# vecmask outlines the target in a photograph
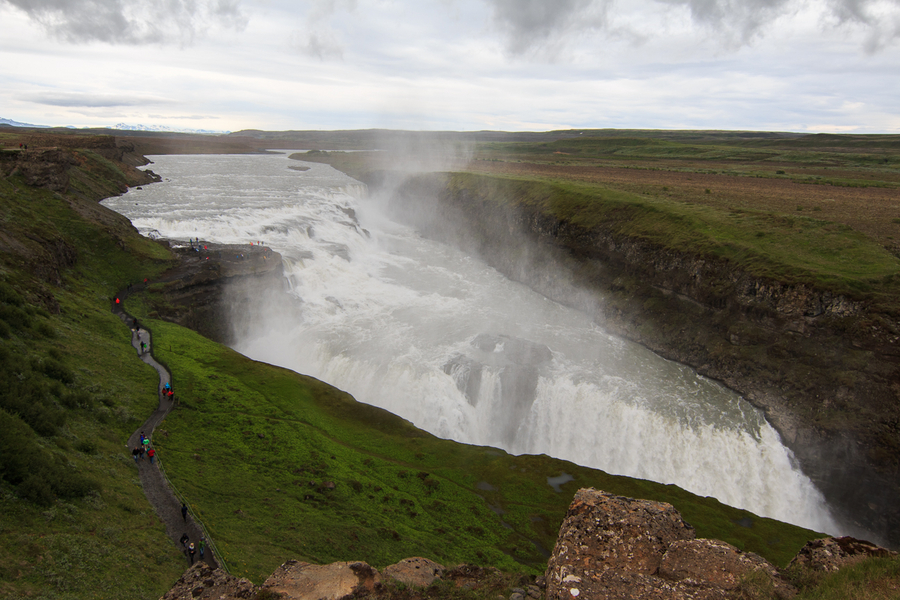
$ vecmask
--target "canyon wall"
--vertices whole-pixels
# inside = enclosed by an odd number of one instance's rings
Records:
[[[897,344],[900,325],[897,315],[880,312],[863,301],[801,284],[792,284],[753,276],[720,259],[668,249],[640,238],[625,235],[615,218],[589,226],[555,216],[529,198],[515,203],[495,195],[504,180],[483,176],[436,174],[404,176],[381,172],[365,178],[375,196],[382,197],[393,217],[416,227],[423,235],[468,249],[511,278],[529,286],[552,299],[590,312],[606,330],[644,345],[666,358],[690,365],[704,375],[725,383],[764,411],[808,474],[851,529],[894,547],[900,546],[900,358]]]

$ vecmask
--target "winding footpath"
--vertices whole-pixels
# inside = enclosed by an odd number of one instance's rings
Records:
[[[185,533],[196,548],[204,533],[189,511],[185,518],[182,514],[182,502],[178,500],[159,467],[159,456],[154,464],[146,457],[136,461],[141,482],[145,495],[166,528],[166,533],[176,546],[184,551],[187,560],[190,561],[186,546],[182,545],[181,538]],[[175,405],[174,399],[170,400],[163,392],[164,387],[171,382],[171,374],[152,357],[151,332],[141,326],[136,328],[137,320],[125,312],[122,303],[130,293],[126,290],[117,295],[113,305],[113,312],[131,329],[131,343],[141,360],[155,369],[159,375],[158,393],[159,406],[141,426],[131,434],[127,442],[129,456],[131,450],[140,445],[140,433],[152,439],[153,432]],[[208,537],[204,561],[214,568],[219,566],[213,554]],[[200,560],[199,549],[195,556],[195,561]],[[145,350],[140,349],[142,341],[145,345]]]

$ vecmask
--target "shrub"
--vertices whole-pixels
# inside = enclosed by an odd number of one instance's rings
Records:
[[[36,474],[32,474],[23,482],[17,488],[19,495],[23,498],[35,504],[42,506],[50,506],[54,501],[54,496],[50,486],[41,475]]]
[[[68,385],[74,383],[75,378],[73,373],[61,363],[53,359],[47,359],[42,362],[41,367],[41,371],[49,377]]]

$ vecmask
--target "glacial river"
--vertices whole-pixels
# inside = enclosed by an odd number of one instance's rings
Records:
[[[151,168],[165,180],[103,202],[129,218],[142,233],[186,242],[191,238],[226,243],[262,242],[282,254],[291,293],[299,300],[300,310],[289,315],[277,306],[261,306],[249,334],[235,344],[236,349],[249,357],[309,374],[347,391],[362,402],[380,406],[439,436],[468,443],[500,447],[512,453],[546,454],[614,473],[669,483],[757,513],[829,533],[839,533],[824,501],[759,411],[733,392],[686,367],[658,357],[642,347],[607,334],[585,314],[550,301],[462,251],[422,238],[413,230],[386,217],[378,201],[368,198],[365,186],[325,165],[290,160],[288,154],[153,156]]]

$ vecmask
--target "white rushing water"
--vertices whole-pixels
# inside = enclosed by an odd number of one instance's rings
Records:
[[[386,408],[439,436],[473,444],[497,446],[514,453],[546,454],[610,472],[669,483],[763,515],[832,533],[838,533],[821,495],[792,462],[790,453],[758,411],[734,393],[681,365],[664,360],[639,346],[606,334],[582,313],[550,301],[459,250],[419,237],[413,230],[387,219],[362,185],[325,165],[296,162],[282,154],[241,156],[157,156],[152,167],[165,180],[103,203],[128,217],[141,232],[186,241],[191,238],[227,243],[261,241],[282,255],[291,291],[302,302],[299,318],[288,319],[275,307],[260,307],[251,335],[236,344],[236,349],[253,358],[312,375],[353,394],[360,401]],[[309,166],[301,173],[288,167]]]

